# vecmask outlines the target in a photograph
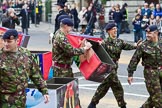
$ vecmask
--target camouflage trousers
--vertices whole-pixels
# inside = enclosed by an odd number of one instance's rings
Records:
[[[144,74],[145,80],[147,91],[148,91],[150,96],[149,97],[146,102],[142,105],[142,108],[162,108],[162,77],[160,77],[160,74],[162,74],[162,68],[161,70],[145,69],[144,70]]]
[[[102,81],[102,82],[98,87],[92,99],[92,102],[96,103],[97,104],[98,104],[100,99],[104,97],[109,89],[111,86],[111,88],[116,99],[119,107],[127,105],[126,104],[126,102],[124,100],[124,91],[122,87],[121,83],[118,78],[117,73],[116,69],[115,71],[114,69],[107,78]]]
[[[0,93],[0,99],[1,97],[0,102],[0,108],[27,108],[25,107],[26,101],[26,96],[25,91],[19,91],[21,92],[11,93],[8,94],[8,93],[3,94],[5,93]]]
[[[73,77],[73,75],[72,68],[66,68],[54,67],[54,77]]]

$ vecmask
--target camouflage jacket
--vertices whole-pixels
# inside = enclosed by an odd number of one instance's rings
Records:
[[[127,69],[128,71],[128,76],[133,76],[133,72],[136,71],[137,66],[141,58],[142,58],[142,65],[146,67],[152,67],[154,68],[162,66],[162,40],[160,40],[156,43],[155,43],[148,41],[143,42],[142,45],[139,46],[132,57],[129,64]]]
[[[2,50],[0,50],[0,92],[3,93],[12,93],[24,90],[27,86],[28,88],[28,82],[29,78],[31,79],[40,92],[42,92],[43,95],[48,93],[47,88],[46,82],[44,81],[39,73],[40,73],[40,71],[39,67],[33,59],[33,57],[31,53],[27,50],[23,48],[18,48],[18,51],[16,52],[4,52],[2,48]]]
[[[122,50],[131,50],[136,49],[136,46],[133,45],[128,43],[123,40],[119,39],[112,39],[111,37],[107,37],[109,38],[105,39],[103,45],[107,52],[115,63],[117,63],[117,62],[120,58],[120,57]]]
[[[53,39],[53,45],[52,52],[53,56],[52,57],[53,61],[58,62],[56,63],[67,64],[71,65],[72,64],[72,60],[73,56],[83,54],[84,52],[85,51],[81,48],[73,48],[69,42],[68,41],[64,33],[62,32],[60,31],[62,30],[58,30],[55,34],[55,35]]]

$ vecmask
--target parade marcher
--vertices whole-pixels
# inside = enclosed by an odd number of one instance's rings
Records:
[[[80,48],[77,49],[72,47],[68,41],[66,37],[67,34],[72,30],[73,22],[72,20],[68,18],[63,18],[65,19],[62,19],[60,24],[60,28],[55,34],[53,38],[53,46],[52,50],[53,54],[53,59],[52,57],[54,64],[54,72],[55,72],[54,76],[57,77],[73,77],[72,69],[71,66],[73,62],[72,59],[74,55],[79,55],[84,54],[85,51],[91,47],[91,45],[88,41],[87,46]]]
[[[39,73],[41,72],[40,71],[39,67],[33,58],[34,58],[30,52],[26,49],[17,46],[18,38],[18,33],[17,31],[13,29],[10,29],[6,31],[2,37],[4,46],[0,51],[0,108],[25,108],[26,101],[26,97],[25,88],[28,87],[28,82],[29,78],[31,79],[38,89],[44,96],[45,100],[45,104],[46,103],[49,101],[49,97],[46,83],[45,82],[42,78],[42,77]]]
[[[60,25],[60,23],[58,21],[58,17],[62,15],[68,15],[64,10],[64,4],[59,3],[55,4],[58,6],[58,11],[60,12],[56,15],[55,22],[55,28],[54,33],[59,29]]]
[[[116,65],[116,67],[111,67],[113,68],[112,71],[108,77],[106,77],[98,87],[92,99],[90,104],[89,104],[88,108],[96,108],[96,106],[99,102],[100,99],[104,97],[109,89],[110,88],[111,88],[116,99],[119,107],[124,108],[126,108],[126,102],[124,100],[124,92],[120,81],[119,80],[117,75],[118,63],[122,50],[132,50],[136,48],[136,45],[131,44],[127,43],[123,40],[117,38],[117,25],[116,27],[115,23],[108,23],[106,26],[106,30],[109,36],[109,37],[102,42],[102,44],[107,52],[110,56]]]
[[[146,32],[147,40],[142,43],[136,50],[134,54],[131,59],[127,69],[128,71],[128,83],[131,84],[133,80],[133,75],[134,71],[136,71],[137,66],[141,58],[142,58],[142,64],[144,67],[144,72],[143,70],[146,86],[147,90],[149,93],[149,97],[145,103],[143,104],[141,108],[162,108],[162,49],[162,41],[158,36],[159,34],[158,29],[156,25],[150,25],[146,30]]]
[[[8,8],[10,9],[7,9],[6,13],[3,14],[2,19],[2,26],[5,27],[12,29],[15,29],[15,24],[19,25],[20,23],[19,19],[18,18],[15,14],[15,10],[12,8]]]
[[[71,66],[73,62],[73,56],[78,55],[84,54],[91,46],[92,45],[88,42],[85,43],[85,47],[77,48],[73,48],[69,42],[68,41],[66,37],[66,36],[72,29],[73,23],[72,19],[68,18],[64,18],[63,20],[62,18],[60,25],[60,29],[56,31],[55,36],[53,38],[53,43],[52,54],[54,55],[52,55],[54,71],[55,72],[54,75],[56,77],[74,77],[72,70],[72,68]],[[81,108],[80,103],[79,97],[77,101],[77,102],[80,107]]]

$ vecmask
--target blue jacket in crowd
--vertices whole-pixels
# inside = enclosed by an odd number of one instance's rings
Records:
[[[134,26],[134,30],[137,31],[141,30],[141,20],[139,19],[137,20],[136,18],[136,20],[132,22],[133,26]]]
[[[154,9],[153,14],[155,17],[158,16],[162,17],[162,8],[159,9],[161,10]]]

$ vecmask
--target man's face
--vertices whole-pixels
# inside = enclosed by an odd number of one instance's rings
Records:
[[[109,36],[114,39],[117,37],[117,27],[113,27],[112,29],[108,30]]]
[[[4,39],[3,42],[4,47],[3,50],[7,52],[14,52],[18,49],[17,48],[18,39]]]
[[[65,29],[67,34],[71,32],[72,30],[72,26],[69,26],[65,25]]]
[[[156,31],[152,31],[154,32],[146,32],[146,36],[147,40],[153,41],[153,40],[158,34],[158,32]]]

